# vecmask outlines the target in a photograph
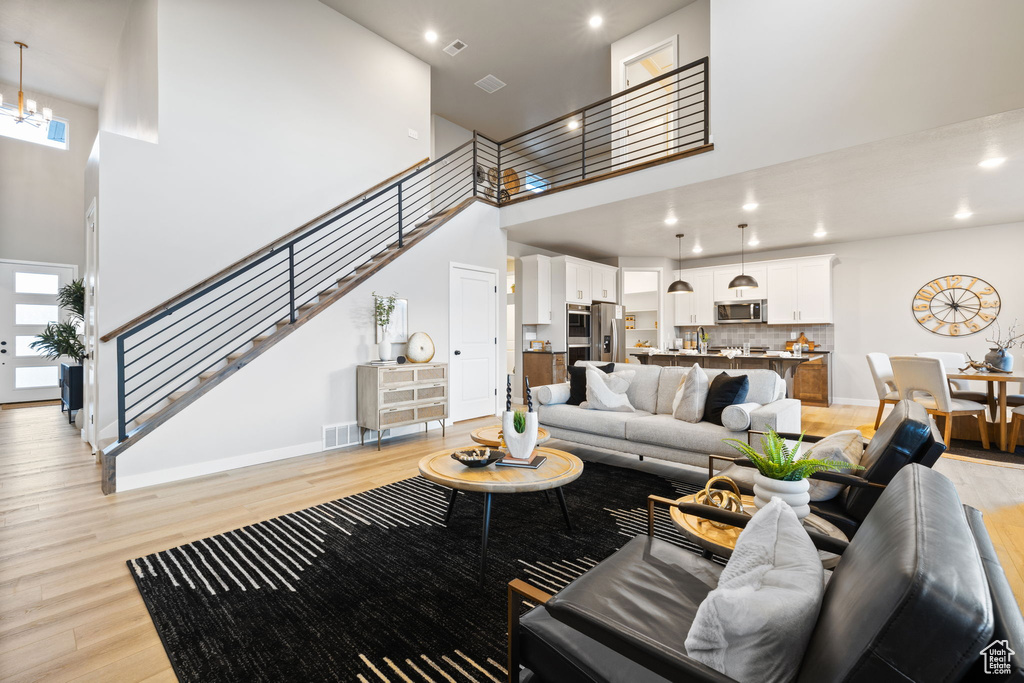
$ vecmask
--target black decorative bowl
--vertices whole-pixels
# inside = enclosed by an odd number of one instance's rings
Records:
[[[482,448],[462,450],[453,452],[450,457],[467,467],[474,468],[484,467],[493,463],[502,457],[503,453],[497,449],[490,449],[482,446]]]

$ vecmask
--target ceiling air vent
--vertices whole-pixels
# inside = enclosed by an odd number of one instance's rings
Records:
[[[442,50],[449,55],[454,57],[468,46],[460,39],[456,39]]]
[[[505,83],[493,75],[489,74],[488,75],[476,82],[475,85],[479,87],[487,93],[491,94],[504,87],[507,84]]]

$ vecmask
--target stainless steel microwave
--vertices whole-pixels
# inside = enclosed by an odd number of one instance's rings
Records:
[[[715,324],[767,323],[767,300],[739,300],[719,301],[715,303]]]

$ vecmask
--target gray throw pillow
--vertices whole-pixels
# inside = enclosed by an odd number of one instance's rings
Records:
[[[818,616],[824,592],[824,572],[817,552],[791,507],[777,497],[753,516],[738,538],[735,549],[720,577],[718,586],[708,594],[699,607],[685,641],[688,656],[736,680],[781,683],[795,679]]]
[[[866,441],[858,430],[854,429],[837,432],[815,443],[806,451],[802,457],[811,459],[834,460],[842,460],[855,465],[859,465]],[[846,485],[812,479],[808,479],[810,500],[814,502],[826,501],[836,497]]]
[[[692,367],[680,380],[673,402],[673,418],[692,423],[696,423],[702,420],[709,387],[709,379],[702,367],[695,363]]]

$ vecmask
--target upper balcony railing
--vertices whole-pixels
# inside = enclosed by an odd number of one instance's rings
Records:
[[[472,139],[437,160],[418,167],[334,209],[102,337],[102,341],[117,341],[117,442],[122,443],[171,400],[194,387],[199,380],[227,366],[244,364],[243,350],[281,328],[295,325],[301,315],[333,292],[384,253],[404,249],[406,234],[455,209],[472,197],[501,206],[642,167],[710,149],[708,110],[708,59],[703,58],[498,143],[475,131]]]

